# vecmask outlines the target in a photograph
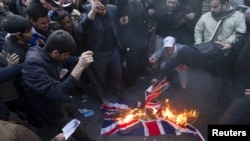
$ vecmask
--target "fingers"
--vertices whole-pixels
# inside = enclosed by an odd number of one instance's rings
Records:
[[[8,54],[7,55],[7,60],[9,65],[14,64],[18,64],[19,63],[19,59],[20,59],[18,55],[15,53],[11,54],[12,55]]]
[[[120,18],[119,22],[122,26],[123,25],[127,24],[129,20],[128,16],[124,16]]]
[[[85,51],[87,52],[83,52],[80,57],[80,60],[87,63],[88,64],[92,63],[94,61],[93,56],[94,53],[91,51]]]
[[[151,80],[151,84],[154,86],[156,86],[159,82],[160,81],[156,78],[154,78]]]
[[[153,56],[152,55],[149,59],[150,64],[151,63],[155,63],[157,59]]]
[[[229,49],[232,48],[231,44],[229,42],[225,41],[221,42],[223,41],[215,41],[215,43],[221,45],[222,46],[221,50]]]
[[[250,89],[246,89],[245,91],[245,95],[248,97],[250,97]]]

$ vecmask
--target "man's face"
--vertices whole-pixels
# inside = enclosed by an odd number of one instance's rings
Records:
[[[102,16],[106,15],[107,11],[107,6],[106,4],[103,8],[99,8],[98,10],[98,14],[102,15]]]
[[[173,11],[176,7],[178,3],[178,0],[166,0],[166,4],[167,8],[169,11]]]
[[[165,52],[166,50],[167,54],[172,56],[173,54],[174,56],[174,51],[175,47],[174,46],[172,47],[165,47]]]
[[[28,32],[23,33],[23,35],[22,40],[27,41],[31,40],[33,35],[31,28],[30,30],[26,31]]]
[[[211,14],[216,17],[217,16],[218,16],[223,12],[224,12],[227,6],[227,4],[222,4],[221,5],[220,0],[211,0],[210,2],[211,10]]]
[[[71,52],[61,53],[60,53],[56,50],[57,51],[53,51],[53,53],[52,58],[57,62],[61,62],[68,58],[70,56]]]
[[[49,20],[48,16],[44,16],[46,17],[38,18],[38,20],[36,21],[31,20],[33,26],[37,28],[37,29],[45,32],[48,31],[49,25]]]
[[[62,24],[63,29],[69,32],[72,32],[73,25],[71,20],[69,16],[67,16],[62,20],[60,22],[61,26]]]
[[[4,12],[4,4],[1,0],[0,3],[0,12]]]

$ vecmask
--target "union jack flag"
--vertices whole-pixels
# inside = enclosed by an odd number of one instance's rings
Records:
[[[107,106],[103,105],[100,107],[104,114],[104,118],[103,125],[101,129],[101,135],[105,135],[107,136],[112,135],[117,133],[121,135],[140,136],[158,136],[168,134],[174,134],[179,135],[182,133],[187,133],[192,134],[196,137],[201,141],[205,141],[205,140],[199,131],[193,126],[189,124],[183,127],[178,125],[171,121],[163,119],[145,120],[137,120],[139,119],[130,120],[129,122],[125,122],[120,120],[115,120],[117,119],[113,116],[116,114],[123,111],[136,108],[146,108],[144,109],[153,108],[160,108],[160,102],[156,101],[157,102],[151,102],[157,97],[165,90],[170,87],[169,83],[164,82],[160,82],[157,86],[151,86],[146,90],[145,95],[145,101],[142,103],[138,101],[127,101],[129,100],[118,102],[120,103],[111,103]]]

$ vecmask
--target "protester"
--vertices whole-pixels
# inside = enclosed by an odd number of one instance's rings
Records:
[[[240,12],[232,8],[233,7],[229,4],[229,0],[210,0],[209,2],[211,7],[211,11],[201,16],[195,27],[195,35],[194,33],[195,39],[195,44],[197,44],[208,41],[212,35],[213,32],[217,24],[220,20],[224,19],[223,23],[221,27],[220,32],[215,40],[224,41],[226,41],[230,43],[233,43],[237,41],[235,34],[236,32],[241,33],[246,33],[246,28],[245,19],[243,13]]]
[[[171,60],[172,56],[169,55],[166,50],[167,49],[166,47],[170,45],[171,46],[173,45],[171,44],[167,45],[168,40],[174,42],[174,46],[177,46],[177,48],[181,48],[186,45],[184,45],[177,43],[176,44],[175,38],[171,36],[168,36],[163,39],[165,40],[162,40],[162,47],[157,50],[152,54],[150,55],[149,60],[150,65],[151,63],[152,68],[156,70],[156,72],[157,72],[162,69],[165,65],[169,61]]]
[[[148,38],[149,34],[153,31],[153,27],[151,22],[142,4],[143,4],[141,0],[132,0],[134,1],[129,1],[128,4],[123,7],[123,12],[122,10],[123,15],[121,18],[125,20],[129,19],[127,23],[121,26],[120,30],[122,41],[122,47],[128,49],[128,52],[124,55],[126,64],[124,71],[125,77],[124,76],[125,86],[130,93],[135,93],[135,91],[134,86],[137,79],[138,78],[145,78],[147,73],[147,68],[148,62],[147,64],[148,52]]]
[[[3,25],[4,21],[6,20],[8,16],[13,14],[13,13],[9,11],[7,7],[5,5],[3,1],[4,0],[0,0],[0,50],[2,50],[5,43],[5,37],[7,34],[5,30],[4,32]]]
[[[29,103],[31,104],[34,111],[36,113],[39,115],[43,122],[58,129],[59,130],[71,120],[66,113],[63,107],[63,102],[72,103],[73,101],[72,97],[72,93],[70,93],[77,83],[83,71],[87,68],[89,64],[93,62],[93,52],[89,51],[83,52],[74,68],[70,74],[65,80],[61,82],[60,75],[58,68],[60,68],[62,62],[67,58],[68,63],[74,63],[75,61],[70,59],[69,57],[72,51],[76,48],[76,44],[72,36],[67,32],[62,30],[58,30],[51,33],[43,49],[37,46],[30,48],[27,53],[25,62],[22,69],[23,77],[23,82],[25,91],[29,99]],[[82,122],[78,127],[73,135],[76,140],[84,140],[88,141],[91,140],[86,133]]]
[[[165,77],[167,77],[167,79],[173,86],[174,87],[179,87],[186,88],[186,71],[189,69],[198,69],[202,68],[202,57],[200,53],[194,48],[187,46],[176,44],[175,40],[172,36],[168,36],[164,38],[163,43],[164,50],[170,57],[171,55],[171,59],[166,62],[164,66],[159,73],[157,77],[152,79],[152,84],[155,85]],[[177,71],[178,72],[180,76],[184,75],[184,80],[179,80],[179,76],[177,75]],[[157,59],[153,57],[149,58],[151,62],[153,62]]]
[[[104,0],[104,1],[95,0],[97,1],[90,2],[90,4],[83,7],[82,17],[80,23],[78,27],[79,31],[87,33],[88,39],[87,43],[90,50],[94,52],[94,57],[95,61],[92,65],[94,72],[95,76],[96,76],[102,91],[107,91],[106,82],[107,77],[111,75],[112,79],[114,83],[113,89],[113,93],[120,99],[124,99],[123,80],[123,76],[121,60],[121,55],[119,51],[123,50],[121,44],[120,38],[118,38],[118,22],[117,7],[114,5],[108,4],[108,1]]]
[[[29,47],[36,46],[34,45],[38,45],[42,47],[43,47],[48,37],[52,31],[51,30],[49,27],[49,23],[48,10],[41,5],[41,4],[33,2],[33,3],[30,4],[27,9],[27,14],[29,19],[32,24],[32,30],[33,36],[31,40],[29,42]]]
[[[81,55],[80,54],[88,49],[87,42],[87,38],[86,34],[82,33],[79,32],[77,28],[78,22],[72,20],[72,16],[66,11],[57,9],[59,10],[55,10],[53,14],[51,15],[51,19],[57,22],[61,25],[62,29],[67,31],[68,32],[72,35],[76,42],[76,50],[73,51],[75,52],[72,52],[72,55],[77,56]],[[84,93],[89,94],[92,92],[88,86],[89,85],[91,85],[96,93],[99,99],[103,104],[107,104],[109,103],[99,85],[99,84],[96,79],[92,69],[91,66],[86,69],[81,77],[81,81],[79,81],[79,86],[78,88],[82,90]]]

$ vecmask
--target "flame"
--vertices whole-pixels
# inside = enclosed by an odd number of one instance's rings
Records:
[[[163,118],[164,119],[169,120],[177,124],[177,125],[181,125],[183,126],[187,125],[189,117],[190,118],[197,118],[198,116],[198,112],[197,114],[196,110],[192,110],[188,111],[184,110],[184,112],[177,114],[179,113],[176,113],[172,110],[171,109],[169,104],[169,100],[167,98],[165,102],[166,103],[166,107],[163,109],[162,109],[161,113],[160,113]]]
[[[188,111],[184,110],[183,112],[179,113],[173,112],[175,111],[171,109],[169,104],[169,100],[167,98],[165,101],[165,106],[160,108],[161,109],[152,109],[151,112],[144,109],[134,108],[136,109],[131,109],[122,113],[119,118],[116,119],[118,120],[122,120],[123,122],[127,122],[127,123],[133,120],[144,120],[159,119],[168,120],[180,126],[186,126],[190,120],[191,119],[197,119],[198,115],[198,111],[197,113],[196,110],[192,110]]]

